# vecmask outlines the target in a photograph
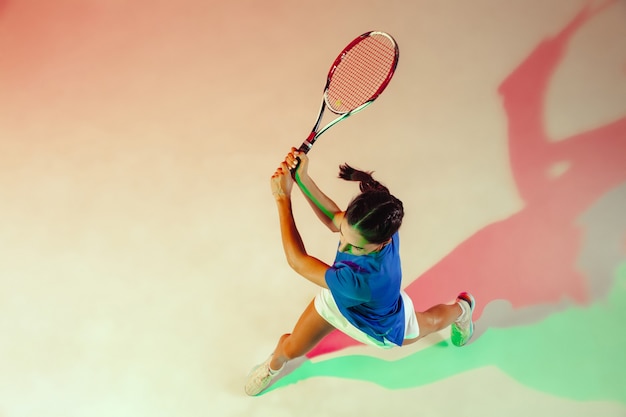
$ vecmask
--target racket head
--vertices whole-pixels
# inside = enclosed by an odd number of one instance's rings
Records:
[[[396,69],[399,57],[399,48],[394,38],[385,32],[371,31],[361,35],[348,44],[338,56],[330,68],[324,93],[325,104],[329,110],[336,114],[348,114],[372,102],[382,93],[389,83]]]

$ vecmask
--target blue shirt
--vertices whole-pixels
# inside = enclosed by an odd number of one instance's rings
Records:
[[[342,315],[352,324],[370,336],[382,342],[386,339],[400,346],[404,340],[405,322],[404,307],[400,293],[402,276],[399,252],[399,236],[396,232],[390,242],[379,251],[374,253],[359,256],[338,251],[333,265],[325,272],[325,280]]]

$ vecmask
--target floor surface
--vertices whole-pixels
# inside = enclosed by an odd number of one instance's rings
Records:
[[[527,0],[337,2],[215,1],[0,0],[0,417],[399,416],[626,416],[626,302],[626,5],[625,1]],[[374,172],[405,204],[406,216],[401,230],[404,286],[420,309],[451,300],[462,290],[473,291],[478,303],[475,339],[465,348],[451,346],[448,329],[406,348],[387,351],[361,346],[334,332],[306,357],[291,363],[287,373],[263,395],[251,399],[242,392],[247,371],[271,352],[279,335],[288,332],[318,289],[291,271],[284,258],[268,179],[289,148],[300,145],[313,125],[328,67],[342,47],[357,35],[375,29],[390,32],[400,44],[400,64],[390,86],[372,106],[327,131],[312,150],[310,171],[320,187],[343,208],[358,191],[355,185],[337,179],[337,166],[344,162]],[[318,222],[298,193],[294,194],[295,218],[309,253],[331,263],[338,239]]]

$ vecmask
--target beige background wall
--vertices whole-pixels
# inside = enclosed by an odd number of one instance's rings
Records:
[[[289,330],[317,289],[291,272],[283,258],[268,178],[289,147],[300,145],[313,123],[328,65],[346,42],[369,29],[392,32],[402,48],[398,72],[385,94],[370,108],[326,133],[311,153],[311,171],[322,188],[344,207],[357,189],[336,179],[337,164],[345,161],[373,171],[405,202],[407,216],[402,235],[405,277],[407,286],[476,232],[525,208],[510,167],[507,118],[498,87],[538,44],[563,29],[588,2],[523,0],[342,2],[234,1],[71,1],[4,0],[0,8],[0,417],[45,416],[372,416],[380,414],[442,416],[454,412],[462,416],[626,415],[626,403],[614,398],[591,401],[560,396],[524,384],[492,365],[412,388],[390,389],[353,378],[311,377],[252,399],[243,395],[243,382],[250,367],[267,356],[279,335]],[[545,127],[554,142],[605,125],[626,116],[626,3],[617,0],[578,29],[545,91]],[[296,216],[309,252],[331,263],[337,239],[315,222],[301,199],[296,197]],[[391,360],[420,352],[439,340],[429,340],[406,351],[391,353],[356,347],[317,357],[315,361],[355,354]],[[612,207],[626,208],[623,192],[611,201]],[[614,366],[625,371],[623,357]]]

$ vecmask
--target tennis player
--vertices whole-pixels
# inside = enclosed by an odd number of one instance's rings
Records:
[[[252,369],[245,385],[245,392],[252,396],[260,394],[282,370],[288,361],[306,354],[333,330],[337,329],[362,343],[383,348],[391,348],[411,344],[430,334],[451,326],[451,342],[457,346],[466,345],[473,333],[472,315],[475,304],[473,296],[466,292],[460,293],[453,304],[438,304],[423,312],[415,312],[411,298],[401,289],[402,278],[399,251],[399,230],[404,214],[402,202],[390,193],[386,187],[374,179],[370,173],[355,169],[346,164],[340,166],[339,177],[345,180],[359,182],[361,193],[355,197],[344,212],[320,190],[308,174],[309,158],[293,147],[271,177],[271,189],[277,205],[283,248],[289,265],[300,275],[320,287],[321,291],[305,309],[291,332],[281,336],[274,351],[264,362]],[[295,223],[292,211],[291,194],[294,182],[299,186],[316,215],[331,231],[339,234],[338,250],[333,264],[329,265],[307,253]],[[295,169],[295,182],[291,173]]]

